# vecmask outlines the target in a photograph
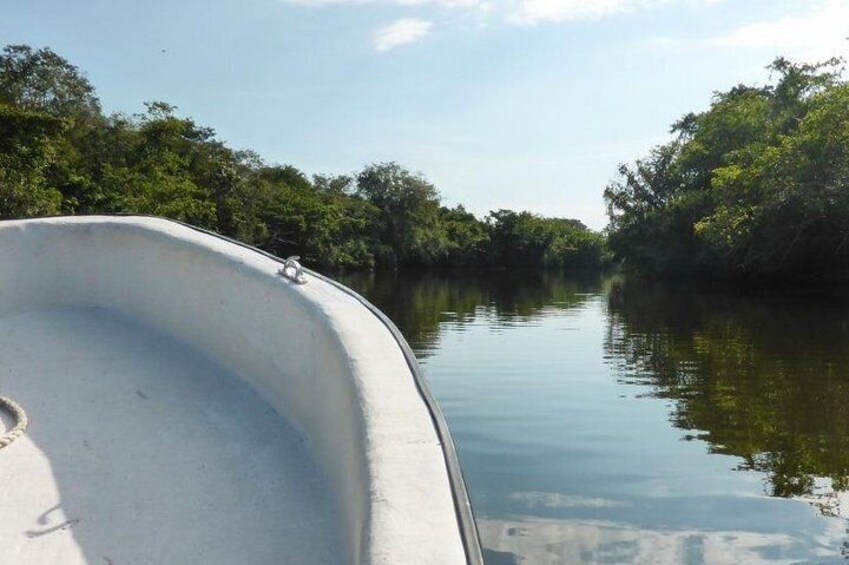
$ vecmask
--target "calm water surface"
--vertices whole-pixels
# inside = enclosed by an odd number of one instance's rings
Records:
[[[450,425],[465,473],[489,564],[536,563],[771,563],[843,563],[849,553],[849,296],[832,294],[748,296],[659,285],[621,277],[580,279],[542,274],[487,274],[478,276],[369,274],[340,277],[391,315],[413,346]]]

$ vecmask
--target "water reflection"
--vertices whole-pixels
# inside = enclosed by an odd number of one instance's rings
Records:
[[[597,293],[603,280],[599,274],[587,274],[569,277],[536,271],[487,271],[474,273],[454,272],[415,272],[409,273],[385,272],[343,273],[335,278],[359,292],[384,311],[397,325],[420,357],[428,356],[439,339],[441,322],[452,322],[461,326],[481,316],[491,317],[496,326],[511,327],[531,324],[548,309],[564,310],[580,306]]]
[[[342,280],[378,305],[398,324],[420,358],[455,437],[490,563],[832,563],[843,559],[849,503],[849,299],[846,295],[798,295],[744,296],[727,292],[708,292],[623,278],[571,277],[540,273],[428,274],[351,274]]]
[[[780,563],[833,563],[826,554],[821,560],[811,556],[793,535],[780,533],[740,532],[638,528],[609,521],[521,520],[484,520],[479,522],[482,537],[493,547],[509,548],[509,552],[491,548],[486,556],[487,565],[530,563],[537,565],[570,563],[593,564],[633,563],[638,564],[723,564],[762,565]]]
[[[649,385],[652,395],[674,401],[672,424],[691,433],[684,437],[709,442],[711,452],[741,457],[738,468],[767,474],[766,490],[771,496],[809,498],[825,515],[846,516],[836,494],[849,486],[849,302],[842,295],[744,297],[739,295],[688,291],[663,285],[623,280],[615,283],[608,294],[609,330],[605,347],[623,380]]]

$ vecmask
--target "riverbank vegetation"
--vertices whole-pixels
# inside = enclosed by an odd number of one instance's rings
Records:
[[[686,115],[672,126],[673,140],[654,149],[647,157],[620,168],[618,177],[604,191],[610,218],[609,245],[622,263],[636,270],[659,275],[747,280],[844,280],[849,274],[849,84],[841,80],[842,61],[834,59],[821,64],[795,64],[779,57],[770,66],[772,81],[764,87],[741,85],[716,94],[708,110]]]
[[[652,275],[752,281],[845,280],[849,275],[849,85],[841,79],[842,61],[835,59],[819,64],[796,64],[780,58],[770,64],[771,80],[766,86],[741,85],[716,94],[708,110],[686,115],[672,126],[673,139],[632,164],[623,165],[604,193],[610,221],[606,237],[571,219],[548,218],[525,212],[497,210],[480,219],[461,206],[445,206],[436,187],[423,176],[392,162],[371,164],[349,175],[308,175],[293,166],[266,162],[254,151],[229,148],[211,129],[181,115],[168,103],[151,102],[141,114],[103,113],[94,88],[81,71],[51,50],[13,44],[0,53],[0,219],[57,215],[136,213],[170,217],[210,229],[281,255],[300,254],[308,264],[329,268],[365,269],[374,268],[508,267],[594,269],[608,261],[608,247],[624,267]]]
[[[211,129],[177,114],[175,107],[163,102],[148,103],[143,114],[104,114],[94,88],[78,68],[50,50],[12,44],[0,54],[0,219],[86,214],[149,214],[178,219],[247,242],[280,256],[300,254],[308,265],[332,268],[415,267],[536,267],[582,269],[599,267],[605,259],[605,239],[576,220],[542,217],[526,212],[496,210],[481,220],[461,206],[443,206],[438,190],[423,176],[393,163],[376,163],[350,175],[309,177],[293,166],[268,163],[253,151],[230,149]]]

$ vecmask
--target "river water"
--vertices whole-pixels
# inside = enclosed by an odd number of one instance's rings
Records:
[[[843,563],[849,552],[849,293],[747,293],[697,290],[685,285],[664,285],[623,277],[575,277],[536,273],[431,274],[407,275],[380,273],[338,277],[386,312],[402,330],[416,353],[455,439],[489,564],[538,563],[673,564]]]

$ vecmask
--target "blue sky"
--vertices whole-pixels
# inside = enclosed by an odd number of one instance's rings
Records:
[[[804,61],[849,53],[849,0],[145,0],[3,0],[0,41],[50,47],[86,71],[107,111],[139,112],[144,101],[163,100],[178,106],[180,113],[212,127],[233,147],[256,149],[267,161],[293,164],[310,174],[352,172],[373,161],[394,160],[423,173],[440,189],[447,204],[462,203],[479,215],[498,208],[527,209],[541,214],[575,217],[597,229],[606,225],[602,192],[620,162],[633,160],[666,138],[670,124],[686,112],[706,108],[712,93],[742,82],[762,83],[769,78],[764,68],[779,53]]]

